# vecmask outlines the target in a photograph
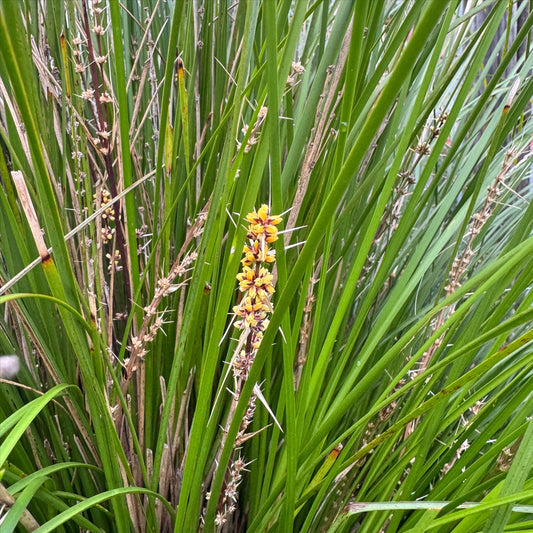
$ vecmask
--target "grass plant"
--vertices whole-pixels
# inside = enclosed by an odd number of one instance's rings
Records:
[[[261,1],[89,0],[3,0],[0,9],[0,354],[9,356],[0,366],[0,531],[77,532],[240,532],[524,532],[533,530],[533,229],[531,124],[533,11],[530,1],[478,0],[265,0]]]

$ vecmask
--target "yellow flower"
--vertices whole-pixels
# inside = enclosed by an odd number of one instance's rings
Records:
[[[244,246],[243,251],[244,256],[241,262],[244,266],[250,266],[256,263],[261,262],[271,263],[275,261],[275,249],[269,249],[265,243],[262,247],[257,239],[252,242],[250,246],[246,245]]]
[[[248,266],[244,266],[243,271],[237,275],[237,280],[240,282],[239,285],[241,292],[245,292],[254,286],[255,278],[255,271]]]
[[[254,283],[257,288],[261,288],[271,293],[275,292],[273,285],[272,287],[273,275],[265,268],[261,267],[258,274],[255,278]]]
[[[264,225],[276,225],[280,223],[282,219],[278,216],[271,216],[269,213],[269,209],[267,205],[263,204],[260,209],[256,212],[252,212],[248,214],[246,218],[250,223]]]
[[[269,210],[267,205],[263,204],[257,212],[252,212],[247,215],[246,219],[250,224],[248,230],[248,238],[252,239],[252,240],[260,237],[265,236],[266,242],[273,242],[277,240],[277,230],[276,226],[282,221],[281,217],[277,216],[273,216],[269,214]]]
[[[253,298],[258,297],[262,300],[266,298],[268,295],[273,294],[275,290],[272,284],[273,276],[266,268],[261,267],[258,272],[248,266],[244,266],[242,272],[237,275],[241,292],[249,292],[249,297]]]
[[[272,306],[259,299],[254,298],[247,295],[243,299],[239,305],[233,307],[233,312],[238,316],[244,316],[250,313],[264,313],[272,311]]]

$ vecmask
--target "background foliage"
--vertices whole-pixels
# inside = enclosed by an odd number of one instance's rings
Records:
[[[530,531],[533,527],[532,328],[533,236],[530,100],[533,93],[530,43],[533,15],[529,1],[387,0],[273,1],[72,0],[10,0],[0,3],[0,353],[18,355],[22,364],[16,380],[0,379],[1,530],[74,531],[417,531]],[[284,217],[276,250],[274,310],[245,385],[237,391],[230,371],[238,344],[231,312],[240,297],[236,278],[247,233],[245,215],[262,204]],[[244,417],[252,421],[242,439]],[[247,469],[234,472],[239,457]]]

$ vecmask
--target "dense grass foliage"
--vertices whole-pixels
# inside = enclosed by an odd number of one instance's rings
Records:
[[[11,356],[0,365],[0,531],[190,532],[194,531],[463,532],[531,531],[533,527],[533,291],[533,224],[530,102],[533,92],[531,37],[533,14],[529,1],[373,0],[215,0],[7,0],[0,3],[0,354],[19,356],[18,375]]]

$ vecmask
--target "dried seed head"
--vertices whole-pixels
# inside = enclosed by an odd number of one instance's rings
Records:
[[[81,94],[81,98],[88,100],[92,99],[94,96],[94,90],[90,89],[85,89]]]

